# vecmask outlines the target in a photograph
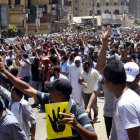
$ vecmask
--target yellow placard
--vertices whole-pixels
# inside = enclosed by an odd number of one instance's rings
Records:
[[[63,119],[64,118],[63,116],[59,114],[59,112],[68,113],[69,113],[69,107],[68,102],[64,102],[60,103],[56,103],[48,104],[45,105],[46,115],[46,123],[47,133],[48,139],[54,139],[68,137],[72,136],[72,130],[70,126],[71,125],[63,125],[57,124],[58,121]]]

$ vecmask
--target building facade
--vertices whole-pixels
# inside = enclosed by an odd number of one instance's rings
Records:
[[[135,19],[140,19],[140,0],[129,0],[129,11],[131,15],[132,13],[132,17],[133,15]]]
[[[15,24],[21,32],[26,33],[31,33],[35,34],[37,31],[36,23],[37,13],[37,8],[36,4],[38,4],[39,20],[40,21],[39,26],[39,33],[45,33],[47,28],[49,28],[49,27],[51,23],[51,11],[49,11],[49,0],[15,0],[8,0],[9,8],[9,24]]]
[[[0,3],[8,3],[9,11],[9,24],[13,24],[17,26],[17,27],[22,33],[35,34],[39,31],[39,34],[51,32],[52,27],[51,27],[54,21],[58,21],[63,18],[67,18],[71,19],[72,11],[72,0],[0,0]],[[37,30],[37,25],[39,28],[39,30]],[[38,16],[38,20],[37,18]]]
[[[72,8],[73,10],[73,15],[74,17],[83,16],[92,16],[93,14],[93,10],[92,6],[93,4],[93,0],[73,0]]]
[[[94,16],[95,15],[102,15],[103,13],[118,14],[122,14],[120,15],[124,14],[128,14],[129,10],[128,12],[128,5],[129,3],[125,0],[94,0],[93,5]]]

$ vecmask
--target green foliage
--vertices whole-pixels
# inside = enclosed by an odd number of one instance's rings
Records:
[[[18,30],[16,26],[17,25],[12,24],[9,24],[9,32],[13,33],[17,33],[18,31]]]
[[[90,25],[86,25],[87,30],[88,29],[92,29],[92,26]]]
[[[9,24],[9,28],[7,29],[3,29],[2,31],[2,35],[8,37],[6,36],[11,37],[12,36],[13,37],[14,35],[15,37],[18,31],[17,27],[15,27],[17,26],[13,24]]]

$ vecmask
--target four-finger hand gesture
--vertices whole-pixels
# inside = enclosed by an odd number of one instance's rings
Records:
[[[65,124],[63,124],[57,123],[65,117],[62,115],[60,115],[60,107],[58,107],[57,115],[57,117],[53,108],[52,112],[53,118],[50,117],[50,115],[48,115],[50,121],[53,129],[55,133],[56,131],[56,133],[63,132],[65,129]],[[64,113],[67,111],[64,109],[63,112]]]
[[[111,27],[109,26],[107,26],[103,34],[102,33],[102,38],[103,40],[107,40],[111,33]]]

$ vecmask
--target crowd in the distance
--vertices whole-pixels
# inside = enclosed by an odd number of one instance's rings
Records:
[[[16,44],[12,42],[8,45],[4,39],[0,45],[0,124],[0,140],[35,140],[36,127],[37,123],[32,110],[33,107],[41,106],[41,110],[44,111],[44,104],[63,102],[69,102],[69,106],[70,114],[60,113],[65,118],[58,122],[59,125],[70,124],[72,128],[73,136],[67,139],[81,140],[98,140],[93,124],[98,116],[97,96],[103,93],[105,102],[104,107],[104,118],[107,136],[111,140],[140,140],[139,132],[140,122],[140,96],[139,72],[140,60],[140,30],[130,31],[120,31],[120,36],[114,37],[111,32],[111,28],[109,26],[103,31],[97,31],[73,32],[72,34],[68,35],[61,34],[55,37],[40,37],[40,39],[32,35],[30,36],[16,37]],[[28,101],[29,96],[34,98],[34,104],[31,106]],[[93,109],[94,115],[91,114],[91,108]],[[64,140],[68,138],[60,138]]]

